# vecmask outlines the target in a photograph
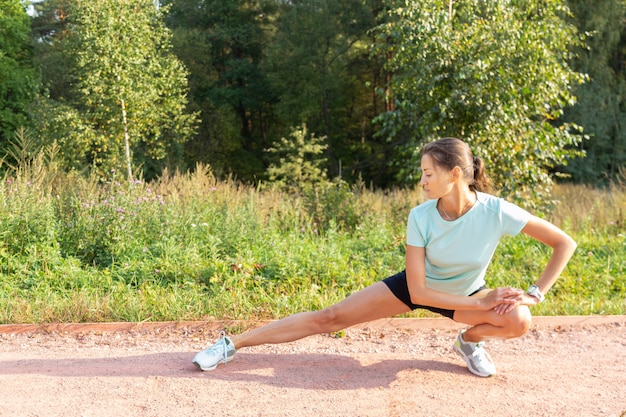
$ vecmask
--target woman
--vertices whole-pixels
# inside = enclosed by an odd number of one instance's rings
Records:
[[[496,374],[495,366],[483,346],[485,340],[497,338],[513,338],[526,334],[532,322],[529,307],[541,303],[575,251],[576,243],[562,230],[516,206],[489,194],[490,182],[481,159],[473,156],[469,146],[457,138],[444,138],[424,146],[421,161],[422,177],[420,183],[430,200],[411,209],[407,227],[406,270],[354,293],[339,303],[318,311],[299,313],[235,336],[227,337],[223,334],[216,344],[196,355],[192,362],[202,370],[211,370],[233,358],[237,349],[250,346],[290,342],[310,335],[337,331],[359,323],[405,313],[418,308],[430,310],[471,327],[460,332],[453,346],[454,350],[464,359],[470,371],[478,376],[487,377]],[[499,240],[504,235],[517,235],[520,231],[552,247],[551,257],[538,279],[524,291],[513,287],[486,289],[484,277]]]

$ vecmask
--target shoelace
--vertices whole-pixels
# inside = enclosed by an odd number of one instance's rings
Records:
[[[471,356],[475,358],[480,362],[488,361],[487,360],[486,353],[482,345],[483,344],[477,344],[474,350],[471,355]]]
[[[208,352],[209,353],[211,353],[218,352],[220,348],[221,348],[223,355],[223,359],[225,363],[227,359],[227,349],[226,345],[225,336],[226,336],[225,331],[221,331],[220,333],[220,337],[217,343],[210,348]]]

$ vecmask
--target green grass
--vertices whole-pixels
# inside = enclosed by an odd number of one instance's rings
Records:
[[[106,184],[76,175],[59,173],[38,159],[6,175],[0,186],[0,323],[22,323],[241,319],[246,320],[273,319],[304,310],[318,309],[340,301],[346,296],[403,268],[405,223],[409,209],[420,202],[420,193],[413,189],[377,192],[338,183],[297,195],[245,186],[231,180],[217,181],[206,167],[198,167],[193,173],[166,175],[150,184],[119,182],[113,175]],[[578,251],[544,303],[532,309],[538,315],[624,314],[626,310],[626,227],[625,222],[626,188],[599,190],[581,186],[556,186],[553,198],[560,202],[548,218],[568,231],[579,243]],[[525,286],[536,279],[549,255],[544,246],[524,237],[504,239],[489,270],[489,284]],[[430,316],[430,312],[415,312],[408,316]]]

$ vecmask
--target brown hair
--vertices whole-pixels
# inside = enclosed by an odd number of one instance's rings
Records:
[[[462,170],[464,177],[469,184],[470,190],[490,193],[493,192],[491,179],[486,173],[484,161],[480,158],[473,155],[469,145],[459,139],[447,137],[432,142],[425,145],[422,150],[422,155],[429,155],[437,166],[450,172],[456,165]]]

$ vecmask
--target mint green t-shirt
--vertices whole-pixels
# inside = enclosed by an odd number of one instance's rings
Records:
[[[455,295],[469,295],[485,284],[485,274],[497,246],[502,236],[507,235],[513,236],[519,233],[530,219],[531,214],[525,210],[500,198],[488,194],[477,192],[477,200],[473,207],[461,217],[453,221],[446,221],[440,215],[437,209],[437,199],[427,201],[412,209],[409,215],[407,227],[407,245],[425,248],[426,284],[428,288]]]

